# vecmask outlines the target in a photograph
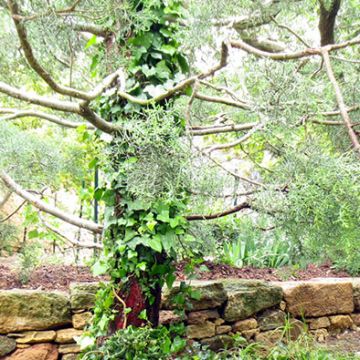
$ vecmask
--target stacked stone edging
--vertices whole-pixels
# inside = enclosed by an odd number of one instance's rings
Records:
[[[188,339],[198,341],[214,350],[233,346],[233,334],[239,334],[249,341],[257,341],[269,346],[280,340],[295,339],[306,329],[320,341],[324,341],[329,334],[349,329],[357,330],[360,325],[360,278],[318,279],[299,282],[275,282],[271,283],[258,280],[233,279],[210,281],[192,281],[191,285],[200,293],[199,300],[190,299],[185,321]],[[51,360],[74,360],[80,351],[75,339],[81,335],[84,328],[91,320],[96,291],[99,285],[95,283],[75,283],[70,286],[70,293],[62,293],[54,291],[26,290],[0,290],[0,360],[34,360],[38,359]],[[162,304],[161,323],[166,324],[182,321],[175,311],[174,306],[170,301],[171,297],[179,291],[179,283],[170,290],[165,289]],[[284,334],[284,322],[290,323],[290,330]]]

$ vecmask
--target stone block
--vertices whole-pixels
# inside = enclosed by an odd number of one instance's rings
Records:
[[[209,338],[215,336],[215,324],[209,321],[206,321],[206,322],[199,324],[190,325],[186,327],[187,338],[190,339],[198,339]]]
[[[261,331],[266,331],[275,329],[284,326],[286,318],[286,314],[283,311],[279,310],[267,310],[258,316],[257,320]]]
[[[15,340],[5,336],[0,336],[0,357],[4,356],[10,353],[16,349],[16,342]]]
[[[10,355],[4,358],[4,360],[58,360],[59,354],[58,350],[56,346],[52,344],[38,344],[31,346],[24,349],[19,349]]]
[[[308,325],[309,323],[309,328],[310,330],[314,330],[324,328],[328,328],[330,325],[330,321],[328,317],[318,317],[320,318],[307,319]]]
[[[56,292],[47,292],[35,290],[0,290],[0,334],[5,334],[13,332],[18,332],[28,330],[45,330],[69,324],[71,323],[70,303],[66,295]]]
[[[67,328],[69,329],[62,329],[57,331],[56,334],[55,342],[62,344],[73,343],[77,342],[76,341],[76,337],[78,337],[82,335],[83,333],[83,331],[72,328]]]
[[[56,332],[52,330],[48,331],[30,331],[19,334],[20,336],[15,341],[19,344],[30,344],[43,343],[50,342],[54,340],[56,336]]]
[[[260,280],[224,280],[224,286],[227,296],[228,302],[227,300],[223,318],[227,321],[232,322],[245,319],[261,311],[280,304],[282,297],[282,291],[280,287]]]
[[[205,322],[207,320],[214,320],[218,318],[219,318],[219,312],[216,310],[204,310],[200,311],[197,311],[188,313],[187,316],[187,323],[190,324],[196,324]]]
[[[210,349],[214,351],[218,351],[223,349],[227,349],[231,348],[234,342],[234,340],[231,336],[227,335],[218,335],[213,337],[201,340],[201,344],[206,346]]]
[[[71,308],[76,310],[83,309],[90,309],[94,307],[96,298],[96,294],[99,289],[99,283],[95,282],[90,282],[86,283],[70,283],[70,298]]]
[[[74,328],[80,330],[84,329],[86,326],[90,324],[93,314],[90,312],[83,312],[81,313],[77,313],[72,316],[72,323]]]
[[[216,327],[216,335],[219,335],[226,334],[232,331],[232,326],[228,325],[221,325]]]
[[[258,327],[258,323],[256,319],[252,318],[248,319],[235,322],[233,325],[233,331],[236,332],[242,332],[248,330],[256,329]]]
[[[319,317],[329,315],[351,313],[354,308],[352,283],[348,280],[321,279],[301,282],[290,282],[279,284],[282,286],[284,293],[284,298],[287,304],[286,310],[294,316],[298,317]]]

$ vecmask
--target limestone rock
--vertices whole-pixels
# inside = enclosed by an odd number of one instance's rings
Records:
[[[267,310],[261,314],[258,318],[258,322],[259,326],[262,331],[266,331],[271,330],[284,326],[286,318],[286,314],[283,311],[279,310]]]
[[[227,349],[231,348],[234,342],[233,338],[231,336],[227,335],[218,335],[213,337],[201,340],[201,344],[204,345],[208,346],[210,350],[217,351],[223,349]]]
[[[74,328],[80,330],[84,329],[85,327],[85,326],[89,325],[93,315],[92,314],[91,312],[83,312],[81,313],[77,313],[72,316],[72,323]]]
[[[282,299],[282,291],[279,286],[270,284],[263,281],[255,280],[224,280],[224,286],[228,300],[224,312],[224,319],[230,322],[245,319],[257,313],[258,312],[274,306],[279,305]]]
[[[79,345],[75,344],[61,344],[58,349],[58,350],[60,354],[68,354],[79,353],[81,350]]]
[[[17,338],[16,341],[19,344],[30,344],[43,343],[50,342],[54,340],[56,336],[56,332],[51,330],[52,331],[31,331],[25,332],[21,334],[21,337]]]
[[[281,301],[279,305],[280,310],[285,311],[286,309],[286,302],[285,301]]]
[[[227,299],[226,295],[222,281],[198,281],[194,280],[191,282],[191,286],[194,291],[198,291],[200,295],[199,299],[189,299],[187,306],[187,310],[204,310],[208,309],[215,308],[222,305]],[[180,283],[176,281],[174,285],[169,291],[168,287],[163,289],[162,302],[162,308],[169,310],[179,307],[180,306],[172,303],[172,298],[180,292]]]
[[[356,326],[360,326],[360,314],[352,314],[351,317],[353,321],[353,322]]]
[[[219,326],[225,323],[225,320],[221,318],[218,318],[214,320],[215,325],[218,326]]]
[[[321,342],[325,342],[329,334],[327,330],[328,329],[321,328],[323,329],[319,329],[312,331],[311,332],[314,337],[316,341]]]
[[[27,330],[44,330],[64,325],[71,323],[70,303],[67,297],[63,294],[56,292],[48,292],[33,290],[0,290],[0,334],[4,334],[12,332],[17,332]]]
[[[26,344],[17,344],[16,347],[18,349],[23,349],[28,348],[32,345]]]
[[[83,331],[81,330],[77,330],[73,328],[68,328],[70,329],[62,329],[57,331],[56,334],[55,342],[63,344],[76,342],[75,337],[81,336],[83,333]]]
[[[58,351],[56,346],[52,344],[37,344],[24,349],[19,349],[9,356],[5,357],[5,360],[57,360],[59,355]]]
[[[0,336],[0,357],[4,356],[12,352],[16,348],[16,344],[15,340],[5,336]]]
[[[209,321],[207,321],[201,324],[196,324],[187,326],[186,331],[187,329],[187,338],[192,339],[200,339],[213,337],[215,334],[215,324]]]
[[[216,335],[219,335],[226,334],[232,331],[232,326],[228,325],[221,325],[216,327]]]
[[[331,316],[330,319],[331,326],[330,327],[331,330],[344,330],[352,327],[353,323],[353,322],[352,318],[348,315],[334,315],[336,316]]]
[[[219,314],[217,310],[204,310],[200,311],[197,311],[188,313],[187,316],[187,320],[188,324],[193,324],[202,323],[206,321],[207,320],[213,320],[219,318]]]
[[[244,338],[248,341],[252,339],[260,333],[260,329],[258,328],[255,329],[247,330],[242,331],[241,334]]]
[[[93,308],[95,304],[96,294],[99,288],[99,283],[95,282],[90,282],[86,283],[70,283],[70,300],[72,309],[89,309]]]
[[[360,312],[360,278],[354,278],[356,279],[352,279],[353,289],[353,297],[354,301],[355,311]]]
[[[280,329],[277,329],[268,331],[264,332],[261,332],[257,334],[256,333],[255,340],[256,342],[268,348],[272,347],[282,340],[284,337],[283,331]]]
[[[159,316],[159,323],[162,325],[168,325],[172,324],[179,323],[182,321],[181,316],[177,314],[173,311],[169,310],[161,310]]]
[[[354,308],[352,283],[348,280],[336,281],[333,279],[323,279],[300,282],[289,282],[280,284],[283,288],[285,300],[287,304],[287,311],[294,316],[315,317],[343,313],[351,313]]]
[[[77,360],[78,356],[78,354],[70,353],[68,354],[64,354],[61,359],[62,360]]]
[[[256,319],[252,318],[244,320],[235,322],[233,325],[233,331],[236,332],[241,332],[254,329],[258,327],[258,323]]]
[[[324,328],[326,328],[330,326],[330,321],[328,317],[318,317],[320,318],[308,319],[307,321],[309,324],[309,328],[310,330],[314,330]]]

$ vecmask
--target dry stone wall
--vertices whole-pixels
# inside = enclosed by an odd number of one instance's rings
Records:
[[[214,350],[233,346],[234,335],[238,334],[250,341],[258,341],[269,347],[280,340],[295,339],[304,331],[309,331],[320,341],[324,341],[330,333],[337,333],[348,329],[357,330],[360,325],[360,279],[315,279],[310,281],[273,283],[251,280],[192,281],[191,285],[199,292],[199,300],[190,300],[186,310],[186,335],[189,340],[198,341]],[[70,293],[51,292],[28,290],[0,290],[0,360],[75,360],[80,349],[75,340],[80,336],[92,317],[91,309],[94,303],[98,284],[94,283],[71,284]],[[176,313],[170,298],[179,292],[179,283],[170,290],[164,290],[160,320],[163,325],[183,321]]]

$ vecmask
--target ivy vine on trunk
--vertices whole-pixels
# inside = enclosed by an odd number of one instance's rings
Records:
[[[149,323],[153,326],[158,326],[161,295],[161,290],[164,284],[171,286],[175,279],[174,272],[174,262],[179,239],[186,233],[187,222],[180,214],[184,213],[188,197],[185,185],[180,182],[176,183],[176,194],[170,199],[165,195],[167,184],[162,184],[162,192],[150,198],[140,196],[129,189],[129,173],[133,167],[146,162],[148,154],[152,152],[159,155],[171,158],[174,137],[179,139],[184,134],[185,126],[184,122],[173,108],[174,97],[149,106],[141,106],[127,101],[118,96],[116,89],[112,87],[99,102],[99,108],[102,116],[110,122],[116,122],[121,125],[123,130],[118,132],[109,144],[107,150],[110,162],[103,165],[102,169],[106,175],[109,186],[96,190],[96,198],[106,202],[104,241],[104,253],[94,266],[95,273],[108,273],[112,280],[100,291],[95,310],[94,328],[97,335],[106,335],[131,325],[138,326]],[[139,31],[134,24],[127,31],[116,36],[117,47],[127,61],[127,70],[126,91],[137,98],[148,99],[172,86],[184,78],[188,70],[188,62],[179,49],[178,32],[178,19],[182,17],[183,9],[180,1],[137,1],[129,0],[128,4],[132,12],[139,14],[146,11],[148,20],[146,28]],[[164,127],[153,142],[151,130],[144,135],[132,127],[132,123],[150,128],[154,121],[158,127]]]

